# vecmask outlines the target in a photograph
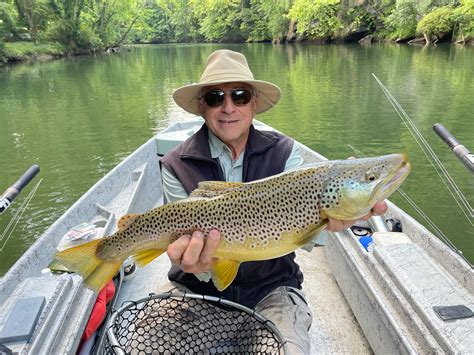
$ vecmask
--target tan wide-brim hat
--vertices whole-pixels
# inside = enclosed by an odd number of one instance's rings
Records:
[[[184,86],[177,89],[173,94],[173,98],[178,105],[186,111],[196,115],[200,115],[198,99],[198,96],[202,88],[225,83],[237,82],[246,83],[252,86],[255,90],[258,97],[256,113],[261,113],[270,109],[278,103],[281,97],[281,91],[279,87],[269,82],[259,80],[255,80],[244,55],[240,53],[225,49],[214,51],[208,58],[206,66],[199,82]]]

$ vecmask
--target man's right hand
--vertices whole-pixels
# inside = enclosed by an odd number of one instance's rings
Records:
[[[210,270],[215,259],[214,256],[219,244],[221,236],[218,230],[213,229],[209,233],[208,237],[205,240],[203,233],[200,231],[195,231],[192,235],[184,235],[168,246],[167,253],[172,263],[180,267],[184,272],[196,274],[206,272]]]

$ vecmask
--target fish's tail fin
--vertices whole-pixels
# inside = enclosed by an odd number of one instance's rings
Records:
[[[85,286],[95,291],[101,290],[115,275],[119,270],[124,260],[118,260],[113,262],[109,262],[99,259],[96,254],[97,248],[101,240],[99,239],[58,252],[55,256],[54,259],[66,266],[69,270],[77,273],[83,277]]]

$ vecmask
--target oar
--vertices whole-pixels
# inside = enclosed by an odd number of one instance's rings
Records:
[[[462,161],[464,165],[474,173],[474,156],[464,145],[460,144],[458,140],[440,123],[436,123],[433,127],[434,130],[437,134],[451,149],[458,159]]]
[[[38,165],[34,164],[13,184],[6,190],[0,198],[0,214],[2,214],[10,205],[20,192],[36,175],[40,169]]]

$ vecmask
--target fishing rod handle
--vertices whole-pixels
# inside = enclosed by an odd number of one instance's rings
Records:
[[[440,123],[436,123],[433,127],[434,130],[443,141],[450,147],[453,152],[462,163],[472,172],[474,172],[474,155],[463,145]]]
[[[437,134],[452,150],[457,146],[460,144],[457,140],[442,124],[438,123],[437,123],[433,125],[433,129]]]
[[[389,232],[390,230],[384,220],[381,216],[375,215],[377,216],[373,216],[366,221],[373,232]]]
[[[34,164],[10,187],[17,189],[19,193],[37,174],[40,170],[39,166],[35,164]]]
[[[0,199],[0,214],[2,214],[9,206],[18,195],[23,188],[36,176],[40,169],[38,165],[34,164],[13,184],[4,192]]]

